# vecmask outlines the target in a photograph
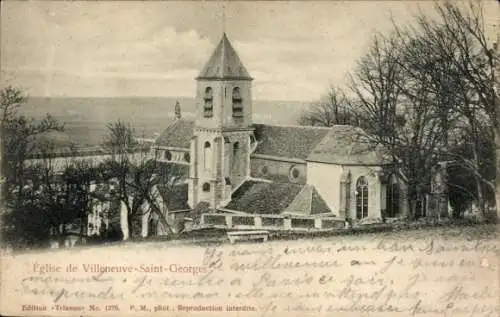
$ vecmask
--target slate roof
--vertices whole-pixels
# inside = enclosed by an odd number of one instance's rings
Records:
[[[194,121],[190,120],[179,119],[166,128],[163,132],[155,141],[155,145],[164,146],[175,147],[189,149],[190,147],[190,142],[193,135]]]
[[[248,213],[261,214],[280,214],[284,209],[290,205],[297,195],[302,189],[303,185],[288,183],[277,183],[261,182],[252,180],[246,182],[238,188],[232,196],[232,199],[225,208]]]
[[[259,143],[254,153],[259,154],[282,157],[301,159],[305,160],[317,144],[330,132],[330,128],[322,127],[300,126],[284,126],[260,124],[254,124],[255,132],[254,132],[256,139]]]
[[[180,184],[165,188],[167,187],[157,186],[161,196],[169,211],[187,210],[191,209],[188,203],[188,184]]]
[[[285,214],[289,213],[293,214],[297,214],[306,216],[311,215],[328,213],[332,213],[331,209],[327,205],[323,198],[319,194],[314,186],[309,185],[305,185],[302,190],[295,198],[293,201],[286,209],[283,213]]]
[[[384,165],[393,163],[392,158],[387,150],[383,146],[375,145],[373,141],[369,139],[367,135],[362,129],[347,125],[339,125],[331,128],[330,132],[316,145],[307,158],[308,161],[336,164],[355,165]]]
[[[235,79],[252,80],[248,72],[242,63],[236,52],[232,46],[226,34],[224,33],[218,45],[205,66],[200,73],[197,79]]]
[[[332,211],[314,187],[312,192],[311,207],[311,214],[331,213]]]
[[[293,159],[334,164],[357,165],[384,165],[393,163],[392,158],[387,150],[381,146],[377,146],[370,140],[362,129],[347,125],[337,125],[330,127],[288,126],[261,124],[254,124],[254,134],[258,144],[253,154],[258,154]],[[169,126],[158,138],[155,142],[156,145],[189,149],[191,139],[193,135],[194,121],[190,120],[179,119]]]

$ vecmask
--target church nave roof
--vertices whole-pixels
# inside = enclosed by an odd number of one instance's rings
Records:
[[[269,156],[286,159],[294,159],[331,164],[348,165],[384,165],[393,163],[392,159],[385,148],[380,145],[376,146],[363,130],[357,127],[346,125],[336,125],[331,127],[289,126],[262,124],[254,124],[254,135],[257,142],[257,146],[252,154]],[[195,122],[191,120],[179,119],[169,126],[158,138],[154,143],[158,146],[175,147],[189,150]]]

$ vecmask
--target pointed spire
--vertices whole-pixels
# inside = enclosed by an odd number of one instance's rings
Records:
[[[222,37],[218,45],[205,66],[196,79],[229,79],[252,80],[246,69],[243,65],[238,55],[231,44],[225,32]]]
[[[177,99],[174,110],[175,116],[176,119],[180,119],[182,115],[181,114],[181,109],[179,101]]]

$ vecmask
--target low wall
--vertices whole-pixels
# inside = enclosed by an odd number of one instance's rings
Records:
[[[219,213],[208,213],[201,215],[201,225],[210,225],[219,227],[239,229],[256,229],[258,228],[274,230],[290,230],[294,229],[298,230],[323,229],[341,229],[345,227],[345,220],[329,217],[308,217],[273,215],[250,215]]]

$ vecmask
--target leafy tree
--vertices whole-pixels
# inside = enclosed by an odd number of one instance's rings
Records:
[[[22,196],[22,189],[24,185],[24,170],[26,161],[37,145],[32,142],[34,137],[52,131],[62,131],[65,127],[49,114],[40,120],[35,120],[19,114],[19,109],[29,99],[20,89],[8,86],[0,91],[0,112],[1,120],[0,124],[1,132],[1,156],[2,194],[4,202],[19,203]],[[18,193],[17,198],[11,196],[14,190]]]
[[[47,240],[50,220],[45,213],[40,210],[40,201],[36,190],[33,185],[33,167],[28,166],[27,161],[36,149],[37,145],[34,141],[37,136],[53,131],[62,131],[64,127],[50,115],[38,120],[21,115],[19,111],[28,99],[27,95],[17,88],[8,85],[0,91],[0,121],[1,183],[1,196],[2,232],[9,241],[16,246],[40,244]]]

